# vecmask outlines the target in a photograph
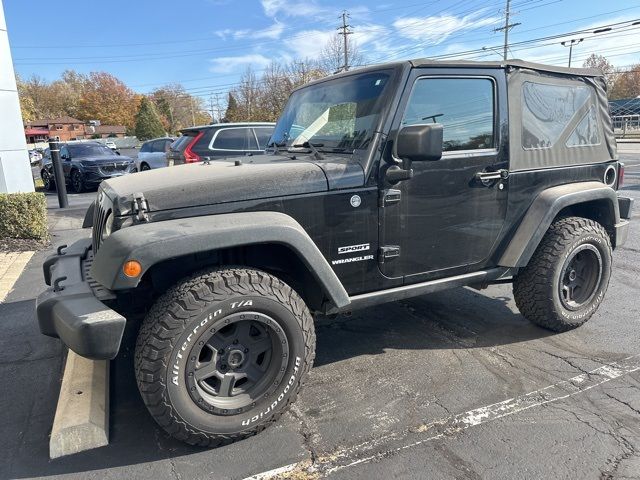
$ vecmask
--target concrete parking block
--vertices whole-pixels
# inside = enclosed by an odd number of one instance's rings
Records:
[[[67,359],[49,445],[50,458],[56,458],[107,445],[109,434],[109,361],[96,361],[87,359],[69,351]]]
[[[3,302],[34,253],[33,251],[28,251],[26,252],[18,252],[0,253],[0,302]]]

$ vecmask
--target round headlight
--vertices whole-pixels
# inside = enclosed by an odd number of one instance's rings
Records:
[[[102,240],[104,240],[109,236],[111,235],[112,231],[113,224],[114,218],[111,212],[109,212],[105,221],[102,232]]]

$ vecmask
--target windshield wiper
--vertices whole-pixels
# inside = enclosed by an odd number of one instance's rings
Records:
[[[354,149],[350,148],[340,147],[333,147],[331,148],[323,148],[319,150],[320,152],[327,153],[344,153],[353,154],[354,150]]]
[[[322,147],[325,145],[323,144],[314,144],[310,142],[306,141],[304,143],[300,144],[295,144],[290,147],[295,148],[306,148],[310,150],[315,158],[319,160],[325,159],[324,158],[316,147]],[[292,149],[288,149],[289,152]]]
[[[267,146],[267,148],[272,148],[273,150],[273,155],[278,155],[280,147],[284,147],[286,144],[286,142],[277,142],[273,141],[275,142],[270,142]]]

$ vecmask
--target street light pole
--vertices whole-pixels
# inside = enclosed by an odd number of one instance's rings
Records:
[[[585,39],[581,38],[579,39],[572,39],[569,41],[563,41],[562,40],[561,45],[565,47],[569,47],[569,54],[568,67],[571,67],[572,56],[572,52],[573,46],[579,44]]]

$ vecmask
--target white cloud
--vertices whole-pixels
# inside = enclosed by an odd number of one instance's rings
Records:
[[[236,40],[248,38],[249,39],[279,39],[285,28],[284,24],[277,22],[263,29],[241,29],[237,30],[229,29],[220,30],[215,32],[217,36],[223,39],[231,39]]]
[[[220,57],[211,60],[212,66],[209,71],[216,73],[234,73],[239,72],[245,67],[250,66],[258,70],[265,67],[271,63],[271,59],[259,54],[253,53],[239,56]]]
[[[453,34],[465,30],[473,29],[494,24],[502,20],[500,17],[480,17],[481,12],[475,12],[475,13],[461,17],[449,14],[425,17],[407,17],[398,19],[392,23],[396,29],[398,34],[415,41],[425,41],[436,45],[441,43]]]
[[[266,15],[270,17],[283,16],[293,17],[298,16],[306,16],[320,13],[323,10],[315,4],[312,0],[261,0],[261,3]]]
[[[307,58],[314,59],[318,57],[327,43],[335,33],[335,30],[306,30],[298,33],[294,36],[283,40],[283,42],[287,48],[293,52],[294,57],[303,59]]]

